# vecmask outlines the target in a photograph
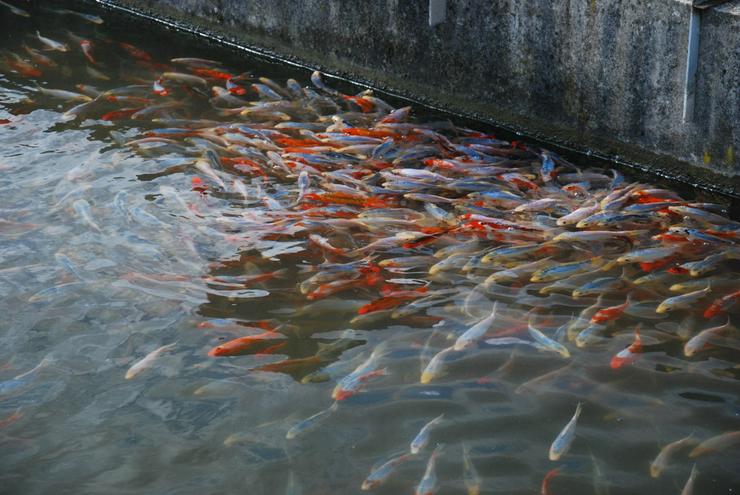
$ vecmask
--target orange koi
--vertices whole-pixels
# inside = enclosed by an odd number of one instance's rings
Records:
[[[273,140],[277,144],[284,147],[292,147],[296,148],[309,147],[321,146],[338,147],[331,143],[327,143],[304,139],[284,138],[277,138]]]
[[[405,289],[400,286],[391,284],[385,284],[380,288],[380,292],[381,296],[386,297],[404,297],[407,295],[415,297],[422,297],[428,293],[428,287],[424,286],[413,289]]]
[[[677,275],[689,274],[691,270],[682,267],[680,266],[674,266],[665,271],[672,274]]]
[[[644,262],[638,263],[642,271],[648,273],[655,271],[664,267],[674,262],[674,259],[672,257],[650,262]]]
[[[368,167],[376,170],[383,170],[389,168],[393,168],[394,166],[392,163],[383,161],[375,160],[369,160],[365,163]],[[359,179],[371,171],[357,171],[352,174],[353,177]]]
[[[129,108],[108,112],[101,116],[100,119],[107,121],[120,120],[128,118],[133,114],[142,109],[140,108]]]
[[[549,471],[544,477],[541,484],[541,495],[550,495],[550,491],[549,486],[552,479],[561,474],[560,473],[559,469],[556,468]]]
[[[304,211],[304,215],[307,217],[332,218],[342,218],[349,219],[357,217],[357,213],[353,211],[341,210],[327,210],[314,208],[313,206],[305,204],[297,206]]]
[[[601,309],[596,312],[591,319],[591,323],[602,323],[613,320],[619,318],[629,305],[631,302],[629,294],[627,300],[622,304],[614,306]]]
[[[418,295],[406,296],[394,296],[381,298],[364,305],[358,309],[358,314],[365,314],[394,308],[411,299],[422,296],[419,293]]]
[[[226,81],[226,88],[232,95],[241,96],[247,94],[247,89],[235,83],[230,79]]]
[[[352,279],[350,280],[342,279],[323,284],[313,291],[307,294],[307,299],[312,300],[318,300],[343,291],[363,286],[368,282],[364,279]]]
[[[311,357],[289,359],[253,368],[253,371],[260,371],[271,372],[288,373],[300,371],[305,369],[308,367],[321,365],[324,361],[326,359],[319,355],[309,356]]]
[[[88,40],[83,40],[79,42],[84,55],[93,65],[97,65],[97,63],[92,55],[92,43]]]
[[[146,52],[130,44],[122,42],[120,42],[117,44],[132,56],[142,61],[152,61],[152,57]]]
[[[367,99],[363,97],[351,96],[347,95],[343,95],[343,98],[348,101],[355,103],[361,109],[363,113],[368,113],[372,112],[375,106],[372,102]]]
[[[640,335],[638,327],[635,331],[635,339],[632,344],[615,355],[612,359],[610,365],[612,369],[617,369],[626,364],[630,364],[636,359],[636,355],[642,352],[643,349]]]
[[[324,193],[308,193],[304,195],[304,199],[326,203],[345,204],[359,206],[363,206],[367,198],[357,195],[357,196],[345,193],[335,192],[326,192]]]
[[[737,230],[733,231],[720,231],[709,229],[704,231],[704,233],[710,235],[723,238],[727,238],[732,239],[737,238],[740,231]]]
[[[237,164],[248,165],[258,167],[260,166],[257,163],[250,159],[243,157],[220,157],[221,162],[225,165],[233,165]]]
[[[192,68],[193,72],[198,75],[202,77],[223,80],[231,80],[234,76],[228,73],[212,69],[204,68]]]
[[[716,299],[705,311],[703,315],[706,319],[710,319],[719,314],[726,311],[740,299],[740,291],[736,291],[721,298]]]
[[[267,331],[260,334],[242,337],[232,340],[215,347],[208,352],[208,355],[212,357],[225,356],[231,356],[243,353],[258,342],[263,342],[269,339],[274,339],[277,337],[281,337],[281,334],[271,331]]]
[[[191,178],[192,190],[198,192],[202,195],[206,194],[208,188],[200,177],[195,177]]]
[[[514,173],[508,173],[496,176],[500,179],[506,182],[514,185],[521,189],[538,190],[539,186],[533,182],[529,180],[520,174]]]
[[[678,200],[674,199],[666,198],[662,198],[654,196],[640,194],[641,190],[634,193],[636,197],[630,202],[633,203],[643,204],[652,203],[679,202]]]
[[[269,347],[254,354],[254,355],[258,356],[265,355],[270,355],[274,354],[274,353],[287,345],[287,342],[282,342],[275,345]]]
[[[397,133],[389,130],[372,129],[356,128],[351,127],[349,128],[342,129],[342,132],[349,135],[369,137],[382,138],[389,137],[393,137],[397,136]]]
[[[665,241],[670,242],[687,242],[690,240],[686,236],[682,235],[678,235],[673,233],[662,233],[654,236],[653,235],[653,239],[661,242]]]
[[[29,63],[16,56],[14,59],[6,58],[5,61],[11,68],[15,70],[21,75],[25,77],[42,77],[42,71],[38,69]]]

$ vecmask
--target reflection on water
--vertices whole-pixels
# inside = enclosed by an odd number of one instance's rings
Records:
[[[692,477],[696,493],[729,493],[738,483],[738,335],[734,323],[738,293],[738,224],[725,218],[721,206],[683,198],[667,189],[631,182],[616,171],[575,166],[553,153],[455,125],[439,115],[420,118],[367,92],[331,87],[322,77],[227,53],[132,25],[58,9],[13,10],[2,4],[5,39],[2,52],[0,290],[4,320],[0,327],[0,435],[3,486],[11,493],[85,492],[133,493],[261,493],[356,493],[363,489],[386,493],[547,493],[591,494],[678,493]]]

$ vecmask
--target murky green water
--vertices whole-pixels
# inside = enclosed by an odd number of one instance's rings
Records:
[[[30,9],[30,19],[3,10],[0,92],[0,315],[0,493],[291,493],[316,494],[357,493],[373,466],[405,451],[424,424],[444,413],[421,452],[408,458],[375,492],[414,493],[435,444],[444,444],[436,462],[437,494],[468,493],[463,477],[464,446],[480,479],[480,493],[539,494],[543,477],[557,467],[547,494],[679,494],[696,462],[696,494],[735,493],[740,482],[737,442],[693,459],[688,457],[695,443],[740,428],[738,393],[738,334],[732,325],[689,358],[682,349],[689,337],[737,318],[734,306],[711,320],[701,315],[711,301],[739,290],[737,261],[728,256],[713,273],[715,291],[700,302],[666,315],[653,311],[659,302],[678,294],[668,289],[691,275],[607,290],[601,307],[620,305],[631,292],[635,303],[583,347],[559,332],[597,301],[595,296],[571,298],[571,290],[601,276],[620,277],[622,266],[589,275],[546,297],[527,277],[505,282],[484,282],[492,273],[550,256],[557,264],[600,255],[611,261],[630,249],[624,242],[575,244],[505,264],[462,265],[495,246],[549,241],[561,229],[553,222],[566,212],[558,209],[523,216],[502,206],[500,219],[530,226],[530,231],[503,229],[512,237],[478,236],[455,231],[403,194],[412,189],[399,178],[384,178],[399,188],[392,193],[369,189],[365,198],[339,207],[310,197],[329,191],[327,183],[382,187],[380,158],[373,175],[331,175],[353,161],[331,153],[369,154],[389,136],[371,135],[364,150],[340,151],[337,145],[313,153],[336,160],[329,165],[301,155],[295,140],[312,138],[284,122],[312,122],[320,133],[332,125],[365,129],[381,116],[361,114],[368,99],[353,103],[319,91],[306,112],[307,101],[237,114],[233,102],[211,100],[210,86],[226,84],[211,73],[206,84],[163,77],[169,96],[155,95],[151,84],[166,72],[197,73],[194,65],[170,63],[172,57],[202,57],[224,61],[219,71],[242,75],[247,101],[270,101],[250,87],[264,75],[284,86],[289,77],[310,88],[310,73],[223,51],[137,23],[125,24],[104,15],[102,25],[69,13]],[[431,361],[490,312],[498,300],[495,322],[463,349],[443,352],[440,372],[421,380]],[[731,223],[721,238],[681,251],[682,263],[737,249]],[[40,92],[36,86],[78,92],[142,85],[101,96],[94,107],[69,111],[82,102]],[[582,408],[571,449],[557,461],[547,459],[550,446],[580,403]],[[677,451],[659,478],[650,477],[650,464],[663,446],[693,433],[697,442]],[[436,151],[397,157],[395,168],[424,168],[422,159],[454,157],[451,145],[433,141]],[[353,392],[331,399],[336,383],[372,356],[376,356]],[[567,347],[567,357],[534,345],[527,321]],[[454,244],[463,256],[431,274],[432,255]],[[465,132],[433,116],[425,126],[459,143]],[[392,291],[401,299],[383,311],[357,315],[363,306]],[[514,161],[535,158],[532,179],[536,181],[539,159],[503,142],[497,150]],[[610,366],[615,355],[633,342],[639,325],[642,344],[621,366]],[[230,356],[210,356],[219,344],[252,335]],[[435,303],[404,316],[392,313],[437,293]],[[440,204],[446,213],[481,215],[472,204]],[[162,346],[169,346],[138,374],[128,371],[141,359]],[[297,200],[299,170],[309,170],[308,200]],[[624,278],[633,282],[646,273],[636,264],[625,264]],[[382,259],[427,257],[405,267],[394,267]],[[40,35],[67,44],[70,51],[48,50]],[[305,431],[291,429],[321,410],[327,412]],[[405,153],[433,144],[403,137]],[[371,242],[405,235],[402,242],[365,249]],[[467,192],[447,190],[441,196],[465,202]],[[335,274],[316,285],[304,282],[319,273]],[[348,285],[323,297],[333,279]],[[533,195],[522,182],[506,190]],[[710,230],[705,224],[686,221],[684,227]],[[590,195],[607,187],[594,178]],[[189,134],[170,135],[164,129],[189,129]],[[576,193],[567,202],[588,203]],[[80,41],[91,42],[87,58]],[[478,238],[467,252],[459,247]],[[418,190],[437,194],[430,184]]]

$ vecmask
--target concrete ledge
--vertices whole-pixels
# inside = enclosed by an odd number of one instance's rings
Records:
[[[740,0],[702,11],[693,116],[687,123],[682,120],[691,2],[686,0],[590,0],[555,2],[540,0],[447,1],[442,21],[431,27],[427,1],[281,0],[96,0],[101,4],[126,6],[193,26],[348,78],[486,120],[556,144],[626,162],[709,189],[740,197],[740,124]]]

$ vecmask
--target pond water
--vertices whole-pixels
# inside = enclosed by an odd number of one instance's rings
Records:
[[[537,146],[391,101],[307,71],[229,51],[137,21],[127,22],[108,13],[1,4],[0,123],[0,493],[232,493],[269,494],[400,493],[613,494],[736,493],[740,485],[737,300],[740,225],[724,216],[723,207],[603,168],[577,164]]]

